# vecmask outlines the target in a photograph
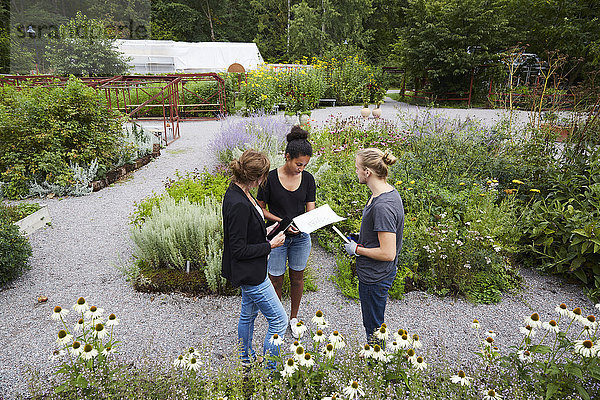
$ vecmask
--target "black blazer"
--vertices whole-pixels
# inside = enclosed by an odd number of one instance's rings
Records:
[[[232,182],[224,195],[222,208],[224,235],[222,263],[222,276],[229,280],[232,285],[236,287],[243,285],[258,285],[266,279],[267,271],[267,259],[271,249],[270,244],[266,238],[266,228],[265,221],[240,187]]]

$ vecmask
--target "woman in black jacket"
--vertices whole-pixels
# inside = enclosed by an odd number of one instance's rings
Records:
[[[259,310],[264,314],[269,324],[263,345],[263,354],[279,355],[279,344],[272,339],[275,333],[282,339],[287,328],[288,318],[271,282],[267,277],[267,260],[271,249],[282,245],[285,240],[284,234],[280,233],[269,242],[266,237],[267,232],[262,210],[250,192],[264,182],[269,171],[270,164],[268,158],[262,153],[252,150],[246,150],[238,160],[233,160],[229,166],[232,173],[232,182],[224,195],[222,211],[223,215],[224,239],[222,265],[222,276],[229,280],[232,285],[241,287],[242,295],[241,313],[238,325],[238,336],[241,347],[241,358],[244,364],[256,359],[252,344],[254,322]],[[274,368],[275,363],[269,363],[269,367]]]

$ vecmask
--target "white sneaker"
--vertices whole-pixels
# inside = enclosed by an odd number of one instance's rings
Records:
[[[298,319],[296,318],[291,318],[289,322],[290,326],[291,333],[294,338],[298,339],[299,337],[298,330],[297,332],[297,327]]]

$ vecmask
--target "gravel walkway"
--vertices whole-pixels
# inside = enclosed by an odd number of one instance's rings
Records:
[[[142,357],[158,361],[171,360],[189,345],[206,347],[215,355],[231,353],[236,338],[240,301],[237,297],[188,298],[180,295],[154,295],[135,292],[115,267],[126,264],[132,253],[128,220],[135,204],[154,192],[162,192],[164,179],[175,176],[176,170],[185,171],[202,168],[211,158],[206,145],[219,129],[220,121],[188,122],[181,125],[181,138],[162,151],[162,155],[124,181],[85,197],[42,200],[48,205],[53,225],[35,233],[29,238],[33,248],[32,269],[0,291],[0,398],[10,399],[28,392],[26,367],[31,366],[46,374],[52,372],[49,355],[54,348],[57,326],[49,317],[55,305],[70,307],[79,296],[117,315],[122,321],[116,332],[122,342],[121,359],[138,362]],[[538,310],[544,319],[551,317],[556,304],[566,302],[570,307],[581,306],[592,313],[592,305],[577,286],[565,284],[555,277],[544,277],[525,269],[525,287],[521,294],[506,297],[499,305],[475,305],[451,298],[440,298],[420,292],[409,292],[403,300],[389,302],[386,319],[393,330],[402,327],[419,334],[431,355],[446,355],[451,360],[458,358],[465,360],[474,348],[470,323],[477,317],[484,327],[500,332],[496,341],[503,347],[520,341],[518,329],[524,316]],[[333,326],[351,338],[363,340],[363,329],[360,323],[360,308],[358,302],[344,298],[329,279],[334,273],[334,262],[331,256],[316,245],[309,261],[317,277],[319,291],[305,295],[300,314],[309,319],[316,309],[322,309]],[[331,115],[357,115],[361,106],[314,110],[312,117],[318,125]],[[480,116],[489,121],[498,118],[494,110],[458,110],[442,109],[438,111],[453,117]],[[413,114],[419,109],[388,100],[383,106],[384,117],[395,115],[397,106]],[[255,343],[258,349],[266,327],[264,318],[260,317],[256,327]],[[37,304],[39,295],[49,296],[47,304]],[[289,300],[284,305],[289,311]]]

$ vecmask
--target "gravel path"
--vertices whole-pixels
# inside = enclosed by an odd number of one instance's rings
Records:
[[[124,181],[85,197],[42,200],[48,205],[53,225],[35,233],[29,238],[33,248],[32,269],[0,291],[0,398],[10,399],[27,392],[27,366],[33,366],[44,374],[50,374],[52,364],[47,358],[54,348],[57,326],[49,317],[55,305],[70,307],[79,296],[84,296],[89,302],[116,314],[122,320],[116,335],[122,341],[121,358],[128,361],[138,361],[145,357],[156,361],[171,360],[189,345],[206,347],[215,355],[230,353],[235,343],[240,302],[238,297],[220,297],[190,298],[179,295],[154,295],[135,292],[115,266],[126,264],[132,253],[132,243],[129,237],[128,217],[138,202],[154,192],[162,192],[164,179],[175,176],[176,170],[185,171],[204,167],[211,158],[207,145],[220,127],[220,121],[188,122],[181,125],[181,138],[162,151],[162,155]],[[514,344],[520,337],[518,329],[524,316],[538,310],[545,320],[552,315],[556,304],[566,302],[570,307],[581,306],[591,313],[593,306],[576,286],[565,284],[555,277],[544,277],[525,269],[525,287],[521,294],[506,297],[499,305],[475,305],[451,298],[440,298],[420,292],[409,292],[403,300],[389,302],[386,319],[391,329],[404,328],[420,334],[429,354],[464,360],[474,348],[470,323],[477,317],[485,328],[500,332],[497,340],[500,345]],[[317,308],[324,311],[332,326],[354,339],[363,340],[363,329],[360,323],[360,308],[358,302],[344,298],[329,279],[334,273],[334,262],[331,256],[318,246],[314,246],[309,263],[316,273],[319,291],[305,295],[300,312],[308,320]],[[318,125],[331,115],[357,115],[361,106],[314,110],[312,117]],[[453,117],[480,116],[488,121],[498,118],[494,110],[461,110],[439,109],[441,113]],[[423,110],[388,100],[383,106],[384,117],[394,115],[398,107],[412,114]],[[259,317],[254,338],[258,349],[266,328],[264,318]],[[46,304],[37,304],[38,295],[49,296]],[[289,301],[284,304],[289,311]]]

